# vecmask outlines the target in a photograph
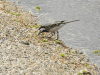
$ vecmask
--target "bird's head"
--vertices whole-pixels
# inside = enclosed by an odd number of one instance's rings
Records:
[[[41,33],[45,30],[45,29],[46,28],[41,26],[38,31],[38,35]]]

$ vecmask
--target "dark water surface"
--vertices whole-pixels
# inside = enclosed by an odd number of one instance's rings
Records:
[[[45,25],[43,24],[52,23],[56,21],[60,21],[63,20],[70,21],[75,20],[79,20],[81,21],[74,22],[67,24],[61,29],[59,30],[60,38],[60,39],[64,40],[64,42],[68,47],[77,48],[77,49],[86,53],[87,53],[88,56],[91,62],[99,66],[100,69],[100,56],[95,55],[93,54],[93,50],[100,50],[100,0],[19,0],[19,3],[16,2],[16,0],[10,0],[8,1],[13,1],[20,6],[23,6],[24,9],[33,13],[33,15],[36,15],[39,20],[40,18],[40,24]],[[39,6],[44,10],[39,11],[35,11],[35,7],[37,6]]]

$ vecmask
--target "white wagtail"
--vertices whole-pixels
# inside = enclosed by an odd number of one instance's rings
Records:
[[[43,32],[51,32],[52,36],[51,37],[53,36],[53,33],[54,35],[56,31],[57,33],[57,40],[59,37],[58,30],[62,27],[68,23],[75,22],[75,21],[79,21],[80,20],[76,20],[67,22],[63,21],[58,21],[59,23],[50,24],[42,26],[39,28],[39,32],[38,35]]]

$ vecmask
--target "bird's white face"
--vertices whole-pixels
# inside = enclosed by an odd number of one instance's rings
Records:
[[[44,30],[46,29],[44,28],[40,28],[42,29],[38,30],[38,35]]]

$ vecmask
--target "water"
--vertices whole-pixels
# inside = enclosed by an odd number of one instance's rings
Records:
[[[68,47],[77,48],[77,49],[86,53],[87,53],[88,56],[91,62],[99,66],[100,68],[100,56],[95,55],[93,54],[93,50],[100,50],[100,0],[19,0],[19,4],[15,1],[17,0],[11,0],[9,1],[13,1],[17,3],[17,5],[22,6],[23,6],[24,9],[33,13],[33,15],[36,15],[39,20],[40,18],[40,24],[45,25],[43,24],[52,23],[56,21],[67,20],[65,21],[79,20],[81,21],[74,22],[67,24],[61,29],[59,31],[60,39],[64,40],[64,42]],[[37,6],[39,6],[44,10],[39,11],[35,11],[35,7]]]

